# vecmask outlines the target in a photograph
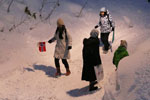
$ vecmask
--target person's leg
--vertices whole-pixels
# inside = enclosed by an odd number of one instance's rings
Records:
[[[69,65],[66,59],[62,59],[62,63],[63,63],[66,69],[66,74],[65,75],[67,76],[71,74],[69,67]]]
[[[56,68],[60,68],[59,59],[55,58],[55,64]]]
[[[108,34],[104,33],[101,33],[101,40],[104,45],[103,50],[107,51],[106,50],[107,46],[106,48],[107,44],[107,36],[106,35]]]
[[[104,50],[107,51],[108,51],[110,45],[109,42],[109,34],[111,33],[101,33],[101,39],[104,45]]]
[[[61,75],[60,67],[59,60],[60,59],[55,58],[55,64],[57,72],[55,74],[56,77]]]
[[[104,37],[105,33],[101,33],[101,40],[104,45],[105,40],[104,39]]]
[[[109,34],[111,33],[106,33],[105,39],[106,37],[106,44],[105,42],[106,45],[105,50],[108,51],[109,49],[110,44],[109,43]]]

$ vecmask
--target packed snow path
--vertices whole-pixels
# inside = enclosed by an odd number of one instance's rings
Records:
[[[29,20],[27,24],[23,25],[18,29],[12,32],[7,32],[7,26],[11,26],[14,21],[14,16],[19,19],[22,12],[21,12],[25,5],[18,3],[16,7],[12,5],[12,12],[8,14],[4,11],[7,9],[7,4],[2,5],[0,3],[0,28],[5,27],[6,31],[0,33],[0,42],[2,45],[0,48],[0,92],[0,100],[123,100],[128,98],[130,100],[149,100],[149,69],[150,65],[149,56],[150,50],[149,46],[150,21],[150,5],[146,1],[136,0],[123,0],[121,3],[120,0],[114,0],[110,2],[110,0],[101,1],[95,0],[88,1],[88,4],[85,8],[81,17],[77,18],[76,16],[80,10],[81,6],[84,4],[84,0],[62,0],[60,8],[58,8],[52,17],[50,21],[51,25],[44,23],[39,23],[33,30],[29,30],[29,27],[36,23]],[[109,10],[116,24],[116,32],[115,41],[113,44],[113,52],[116,50],[119,44],[121,39],[127,40],[128,44],[128,49],[130,56],[120,62],[118,74],[116,78],[115,68],[112,64],[113,53],[109,52],[109,53],[105,55],[101,51],[101,57],[104,69],[105,76],[104,81],[99,84],[102,88],[97,91],[93,92],[88,92],[88,82],[81,81],[82,63],[82,46],[83,39],[89,37],[90,32],[98,22],[99,18],[99,9],[105,5]],[[71,51],[71,60],[69,60],[70,67],[71,71],[71,75],[67,77],[63,75],[59,78],[54,78],[53,76],[55,72],[54,60],[53,55],[54,51],[55,43],[51,44],[46,44],[47,48],[47,53],[39,53],[37,43],[41,41],[46,41],[50,39],[53,35],[55,31],[56,27],[56,21],[59,17],[63,18],[68,29],[73,38],[73,48]],[[27,4],[30,4],[35,11],[39,8],[36,5],[42,4],[36,0],[32,0],[27,2]],[[61,69],[64,74],[65,72],[65,68],[61,63]],[[110,34],[110,41],[112,36]]]

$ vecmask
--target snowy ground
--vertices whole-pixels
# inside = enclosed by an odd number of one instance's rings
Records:
[[[38,21],[29,20],[19,28],[12,32],[8,32],[6,28],[12,23],[16,20],[20,18],[21,11],[24,9],[25,5],[21,3],[17,3],[17,6],[12,6],[13,11],[8,15],[5,11],[8,3],[1,4],[5,0],[0,0],[0,28],[5,27],[5,31],[0,33],[0,41],[2,45],[0,48],[0,100],[126,100],[124,99],[133,100],[149,100],[150,96],[150,90],[149,86],[150,78],[150,49],[149,45],[150,41],[149,36],[150,38],[150,4],[145,1],[137,0],[121,0],[112,0],[114,1],[107,0],[103,1],[97,0],[89,0],[87,5],[83,11],[83,15],[78,18],[76,16],[81,8],[85,1],[83,0],[61,0],[60,7],[57,8],[50,21],[51,25],[47,23],[40,23],[35,25]],[[118,73],[114,72],[115,68],[112,64],[113,53],[109,52],[106,56],[101,51],[101,57],[103,64],[105,75],[104,81],[99,84],[102,88],[95,92],[88,92],[88,82],[81,81],[82,63],[82,44],[83,38],[89,37],[90,32],[98,22],[98,18],[99,8],[105,6],[109,9],[111,14],[116,23],[116,34],[115,41],[113,45],[113,50],[117,49],[118,46],[121,39],[124,39],[128,41],[128,49],[130,56],[126,58],[120,62],[119,67]],[[55,43],[51,44],[46,44],[47,48],[47,53],[40,53],[38,50],[37,43],[40,41],[46,41],[50,39],[53,35],[55,31],[56,27],[56,21],[59,16],[63,18],[69,31],[73,38],[73,48],[71,51],[72,58],[69,61],[72,74],[68,78],[64,75],[59,78],[54,78],[55,69],[53,57]],[[32,0],[33,1],[28,1],[26,5],[30,5],[33,11],[37,11],[38,7],[40,4],[39,0],[38,1]],[[63,65],[61,67],[63,73],[65,73],[65,69]],[[30,27],[36,27],[32,30],[29,30]],[[111,41],[111,35],[110,38]]]

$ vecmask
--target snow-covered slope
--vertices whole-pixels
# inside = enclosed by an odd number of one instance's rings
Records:
[[[107,81],[108,81],[107,84],[105,84],[106,91],[105,96],[106,96],[104,100],[110,99],[111,100],[127,100],[125,99],[132,100],[149,100],[150,97],[149,92],[149,87],[150,75],[149,71],[150,63],[149,64],[150,58],[150,46],[149,48],[150,39],[146,40],[138,46],[137,50],[133,53],[135,54],[130,54],[130,56],[125,58],[121,61],[119,65],[119,69],[118,72],[114,72],[116,71],[110,73],[110,76]],[[111,99],[114,98],[116,99]]]
[[[137,48],[136,52],[127,59],[127,58],[122,61],[121,60],[120,66],[120,70],[118,72],[118,77],[119,83],[121,87],[119,99],[124,100],[126,99],[122,97],[126,96],[128,99],[133,100],[149,100],[150,96],[149,92],[150,90],[149,85],[150,79],[149,75],[150,76],[149,70],[150,64],[150,46],[149,48],[150,39],[149,39],[145,41]]]
[[[0,100],[103,100],[125,100],[127,96],[129,100],[149,100],[149,91],[148,87],[149,77],[149,69],[150,65],[149,60],[150,47],[149,49],[150,18],[150,4],[146,0],[140,1],[142,0],[112,0],[114,1],[106,0],[88,0],[87,4],[83,10],[81,17],[76,17],[79,13],[81,9],[85,2],[85,0],[60,0],[60,6],[56,8],[51,17],[49,21],[40,22],[39,17],[35,20],[32,18],[28,18],[24,13],[24,8],[28,5],[32,12],[38,12],[41,6],[41,0],[29,0],[31,1],[23,0],[13,0],[15,1],[11,7],[10,13],[5,12],[7,11],[8,3],[12,0],[0,0],[0,30],[4,28],[4,32],[0,32],[0,43],[2,44],[0,48],[0,94]],[[99,84],[103,87],[97,91],[92,93],[88,92],[88,82],[81,81],[82,63],[82,42],[84,38],[89,37],[90,32],[98,22],[99,18],[99,9],[105,5],[109,10],[116,24],[116,32],[115,41],[113,44],[113,51],[117,48],[122,38],[128,41],[128,49],[130,56],[121,61],[116,79],[115,67],[112,64],[113,53],[109,52],[107,55],[101,54],[105,75],[104,81]],[[73,48],[71,51],[71,58],[69,61],[72,74],[69,77],[63,76],[57,79],[52,76],[55,72],[55,68],[53,56],[54,51],[55,43],[51,44],[46,44],[47,48],[47,53],[40,53],[38,50],[37,43],[40,41],[46,41],[50,39],[54,34],[56,27],[56,21],[59,17],[63,18],[65,23],[71,34],[73,38]],[[18,23],[22,20],[27,18],[27,21],[11,32],[8,31],[13,25],[14,23]],[[47,4],[44,9],[44,14],[46,17],[50,10],[49,10],[54,4],[50,6]],[[61,68],[63,73],[65,73],[65,68],[61,63]],[[114,89],[120,85],[120,89]],[[34,28],[31,31],[30,28]],[[110,38],[111,41],[111,35]]]

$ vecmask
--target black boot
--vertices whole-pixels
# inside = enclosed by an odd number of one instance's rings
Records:
[[[91,84],[95,85],[99,82],[96,81],[93,81]]]
[[[98,89],[98,87],[93,85],[97,84],[97,81],[92,81],[91,83],[90,81],[89,90],[89,91],[93,91]]]
[[[90,91],[93,91],[98,89],[97,85],[96,87],[92,87],[88,90]]]

